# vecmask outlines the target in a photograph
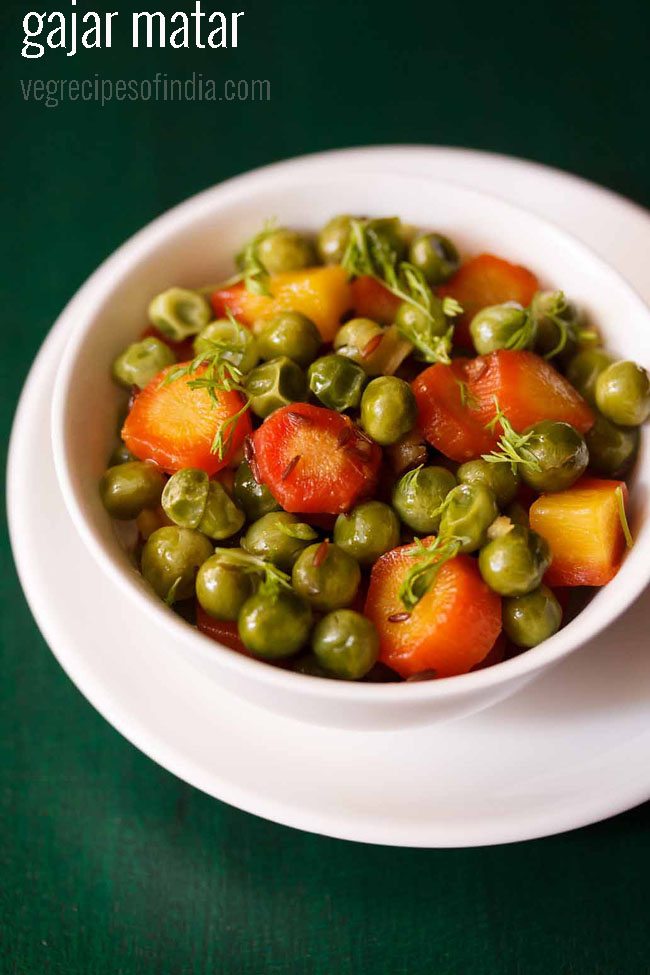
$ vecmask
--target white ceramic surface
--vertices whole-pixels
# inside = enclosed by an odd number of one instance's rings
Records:
[[[122,587],[129,600],[124,612],[145,613],[153,620],[166,619],[170,647],[179,651],[210,677],[244,697],[277,712],[317,723],[355,728],[399,727],[455,718],[495,703],[590,638],[628,606],[650,577],[650,520],[644,518],[643,500],[650,484],[650,451],[642,448],[633,483],[631,520],[638,540],[615,581],[597,594],[584,611],[544,645],[496,667],[460,677],[416,684],[359,685],[325,681],[273,668],[213,644],[172,614],[150,591],[131,566],[98,499],[97,485],[113,442],[119,395],[111,383],[109,366],[116,354],[143,329],[147,303],[155,292],[173,284],[196,285],[228,276],[233,252],[270,214],[287,224],[317,228],[335,212],[397,213],[409,222],[448,231],[465,254],[488,250],[532,266],[544,285],[562,287],[587,310],[612,349],[650,364],[650,312],[626,282],[568,233],[498,198],[434,179],[400,175],[393,167],[374,174],[349,172],[344,157],[323,164],[294,161],[226,183],[191,200],[151,224],[105,263],[85,286],[73,310],[63,312],[62,322],[71,332],[55,385],[52,418],[54,454],[60,484],[74,522],[102,567]],[[87,406],[92,402],[92,424]]]
[[[18,411],[10,453],[8,496],[11,534],[19,572],[37,621],[64,668],[97,709],[140,749],[188,782],[236,806],[292,826],[355,840],[409,846],[464,846],[515,841],[569,829],[618,812],[650,797],[650,658],[647,636],[650,617],[647,592],[613,627],[509,701],[464,721],[396,733],[351,733],[302,725],[266,714],[221,691],[178,657],[160,652],[168,637],[165,625],[124,625],[122,593],[101,573],[74,532],[57,488],[46,429],[54,376],[60,360],[63,331],[58,326],[36,362]],[[607,240],[610,257],[649,298],[650,288],[640,256],[650,248],[650,220],[647,214],[622,199],[566,175],[513,160],[454,150],[394,149],[347,153],[349,167],[393,164],[442,176],[454,175],[504,194],[522,193],[544,212],[558,211],[569,228],[600,246]],[[42,458],[42,492],[23,492],[36,450]],[[71,571],[79,581],[74,594],[66,582]],[[67,553],[67,572],[58,571],[61,552]]]

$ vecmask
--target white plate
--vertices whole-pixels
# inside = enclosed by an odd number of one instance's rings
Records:
[[[176,655],[159,652],[166,638],[165,626],[124,614],[122,597],[99,570],[70,523],[54,475],[49,436],[49,411],[53,379],[65,336],[56,328],[40,352],[21,399],[11,444],[8,487],[10,527],[18,569],[35,617],[63,667],[94,706],[127,738],[162,765],[200,789],[241,808],[289,825],[347,839],[405,846],[468,846],[507,842],[546,835],[589,823],[633,806],[650,796],[650,661],[646,636],[650,622],[647,592],[620,622],[511,700],[477,716],[450,724],[400,732],[356,733],[313,727],[274,717],[222,692]],[[349,152],[349,168],[391,167],[456,180],[491,191],[551,216],[616,265],[648,301],[650,290],[640,258],[650,247],[650,217],[643,211],[601,189],[542,167],[464,151],[396,148]],[[38,494],[24,491],[36,456],[40,457],[41,489]],[[322,157],[310,157],[300,167],[322,165]]]

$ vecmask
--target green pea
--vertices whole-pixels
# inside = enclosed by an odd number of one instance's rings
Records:
[[[153,325],[165,336],[175,341],[181,341],[190,336],[198,333],[209,323],[211,316],[211,308],[206,298],[194,291],[180,288],[172,288],[153,298],[149,308],[149,318]]]
[[[119,520],[130,520],[135,518],[143,509],[156,507],[159,503],[165,484],[165,478],[157,466],[149,462],[131,461],[108,468],[101,479],[99,489],[103,505],[112,518]]]
[[[219,549],[202,564],[196,577],[196,593],[198,601],[207,614],[217,619],[233,621],[237,620],[242,607],[255,590],[259,578],[244,568],[242,556],[246,555],[240,550]]]
[[[128,462],[138,460],[129,450],[123,442],[120,442],[111,454],[109,461],[109,467],[120,465]]]
[[[482,483],[473,484],[460,484],[449,492],[445,500],[440,522],[439,532],[442,537],[457,537],[461,541],[460,552],[472,552],[482,547],[486,542],[488,529],[499,513],[493,492]]]
[[[318,236],[317,243],[318,254],[323,263],[330,264],[339,264],[343,261],[350,238],[352,219],[359,219],[379,245],[392,253],[397,260],[401,260],[406,252],[406,234],[399,218],[383,218],[367,219],[355,218],[348,215],[340,215],[333,218],[323,227]]]
[[[507,636],[517,647],[532,648],[550,637],[559,630],[562,620],[562,610],[558,601],[549,588],[543,585],[527,594],[517,597],[504,599],[502,606],[503,625]]]
[[[239,615],[238,624],[239,634],[245,646],[254,654],[264,659],[274,660],[291,656],[301,650],[308,639],[312,624],[312,614],[308,603],[292,590],[283,588],[267,592],[263,587],[243,604]]]
[[[334,542],[362,565],[372,565],[379,557],[399,545],[400,531],[398,518],[391,507],[379,501],[367,501],[358,505],[347,514],[342,514],[337,517],[334,528]]]
[[[231,363],[244,373],[248,373],[258,363],[260,356],[257,340],[250,330],[237,322],[227,318],[221,318],[207,324],[195,338],[193,344],[195,355],[216,351],[220,351],[220,355],[223,360]]]
[[[369,436],[382,446],[395,443],[413,427],[417,418],[417,407],[414,395],[409,384],[395,376],[384,376],[372,380],[365,389],[361,402],[361,425]]]
[[[436,466],[421,466],[403,475],[393,489],[392,503],[403,523],[414,531],[423,534],[437,533],[440,525],[440,507],[449,493],[457,484],[455,476],[445,468]]]
[[[176,362],[176,356],[168,345],[156,337],[149,336],[129,346],[113,363],[112,372],[113,377],[122,387],[129,388],[136,386],[142,389],[161,371],[168,366]]]
[[[571,486],[584,473],[589,460],[588,450],[584,439],[578,431],[567,422],[544,420],[528,428],[523,435],[529,437],[525,445],[525,453],[529,461],[520,465],[521,477],[528,485],[538,491],[561,491]]]
[[[456,473],[459,482],[470,484],[481,483],[490,489],[494,494],[499,507],[503,508],[512,502],[519,488],[520,478],[517,470],[513,471],[510,464],[492,464],[480,458],[460,465]]]
[[[204,471],[194,468],[185,468],[175,473],[168,481],[162,496],[162,506],[169,519],[181,527],[197,529],[210,538],[220,540],[231,536],[241,529],[245,520],[244,514],[234,503],[219,481],[211,481]]]
[[[318,254],[322,262],[326,264],[340,264],[343,259],[349,240],[352,217],[348,215],[340,215],[331,219],[320,231],[317,238],[317,246]]]
[[[621,427],[617,426],[601,415],[596,413],[594,425],[587,433],[585,437],[589,455],[589,467],[594,473],[607,478],[622,478],[629,472],[637,455],[639,442],[639,429],[635,427]]]
[[[315,358],[322,343],[322,338],[316,326],[309,318],[297,312],[287,311],[257,322],[255,327],[260,356],[264,361],[283,356],[290,359],[302,367],[308,366]]]
[[[327,672],[337,677],[348,680],[359,680],[369,673],[377,660],[379,651],[379,638],[373,623],[360,613],[347,609],[340,609],[326,615],[316,626],[312,638],[312,649],[317,660]]]
[[[411,336],[419,334],[430,335],[434,337],[443,337],[449,329],[449,321],[444,313],[442,301],[432,294],[430,309],[431,319],[419,308],[409,302],[403,302],[397,309],[395,320],[395,324],[400,333],[408,340]]]
[[[539,354],[548,358],[561,354],[565,360],[576,352],[581,321],[581,315],[576,306],[559,291],[539,291],[534,296],[529,309],[536,327],[535,349]]]
[[[538,534],[523,527],[516,526],[488,542],[480,551],[478,563],[481,575],[490,588],[501,595],[510,597],[524,595],[541,585],[543,576],[551,561],[551,552],[548,543]]]
[[[249,526],[242,542],[242,547],[249,553],[274,564],[284,571],[290,572],[299,555],[317,536],[316,532],[292,514],[282,511],[267,513]]]
[[[269,274],[275,274],[299,270],[313,265],[317,262],[313,242],[297,231],[281,228],[263,237],[257,248],[257,256]]]
[[[215,540],[222,540],[230,537],[237,533],[243,527],[245,520],[244,512],[236,505],[222,484],[218,481],[210,481],[204,512],[198,527],[202,533]]]
[[[411,244],[409,252],[409,261],[423,272],[429,283],[434,286],[446,282],[456,271],[460,265],[460,260],[458,252],[452,241],[447,237],[437,233],[428,233],[415,238]]]
[[[356,594],[361,577],[359,565],[355,559],[342,548],[335,544],[317,543],[302,551],[295,563],[292,572],[292,583],[295,591],[309,602],[313,608],[325,612],[347,606],[352,602]]]
[[[247,520],[253,520],[258,519],[263,515],[281,508],[266,485],[259,483],[255,478],[248,462],[244,461],[239,466],[235,476],[233,492],[235,500],[245,513]]]
[[[194,468],[185,468],[175,473],[168,481],[162,495],[162,507],[169,519],[179,526],[194,529],[198,529],[204,514],[209,490],[209,477],[205,471]]]
[[[534,321],[523,307],[514,301],[482,308],[473,318],[469,327],[475,349],[481,355],[486,355],[501,349],[531,349],[534,343],[536,327]]]
[[[177,526],[167,526],[158,529],[150,535],[143,548],[141,560],[141,573],[161,598],[169,602],[190,598],[194,593],[196,576],[201,565],[213,555],[214,550],[212,545],[206,537],[197,531]]]
[[[367,376],[363,369],[353,361],[341,355],[332,354],[317,359],[310,367],[308,371],[309,388],[324,406],[341,412],[359,407]]]
[[[597,407],[605,417],[620,426],[633,427],[641,425],[650,415],[650,377],[644,368],[628,359],[612,363],[597,378],[595,389],[595,398]]]
[[[373,374],[373,368],[374,356],[370,353],[374,347],[378,349],[385,336],[385,330],[373,320],[366,318],[353,318],[339,329],[334,339],[334,349],[338,354],[354,361],[369,374]]]
[[[303,402],[307,396],[307,386],[305,374],[296,363],[286,357],[279,357],[254,368],[248,375],[245,384],[253,413],[264,419],[279,408],[294,402]]]
[[[600,348],[585,348],[577,353],[569,362],[566,371],[566,376],[568,380],[574,387],[587,401],[593,405],[595,401],[595,388],[598,377],[613,361],[612,356]]]
[[[481,459],[477,459],[461,464],[457,471],[457,477],[459,482],[468,484],[479,483],[483,484],[494,493],[498,506],[502,508],[510,503],[516,495],[519,485],[519,475],[517,471],[513,471],[509,464],[493,464]]]

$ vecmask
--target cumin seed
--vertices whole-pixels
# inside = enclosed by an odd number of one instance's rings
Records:
[[[285,468],[281,475],[281,480],[284,481],[290,476],[296,467],[301,458],[301,455],[295,455]]]
[[[244,439],[243,448],[244,457],[250,468],[254,478],[257,483],[260,484],[262,479],[256,457],[253,442],[250,436],[248,436]]]
[[[313,562],[313,567],[318,568],[322,565],[326,558],[328,553],[329,543],[329,539],[324,539],[319,546],[314,555]]]
[[[387,621],[391,623],[399,623],[404,622],[410,619],[411,615],[409,612],[399,612],[388,616]]]
[[[365,359],[371,356],[376,350],[382,342],[384,338],[384,334],[378,334],[369,340],[367,344],[364,347],[361,353],[361,358]]]

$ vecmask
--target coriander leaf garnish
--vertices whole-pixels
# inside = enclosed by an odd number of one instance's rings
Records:
[[[531,348],[536,334],[537,326],[533,316],[530,311],[526,311],[524,322],[519,329],[514,332],[505,343],[504,348],[515,351],[523,350]],[[563,340],[562,349],[566,341],[566,335]],[[554,355],[558,353],[554,351],[550,354]]]
[[[580,328],[575,320],[575,314],[563,291],[557,291],[543,296],[545,302],[538,311],[534,300],[531,309],[533,316],[538,315],[540,319],[548,319],[555,325],[558,331],[558,340],[555,346],[544,355],[544,359],[550,359],[560,354],[565,348],[570,340],[576,341],[579,346],[594,344],[598,339],[598,334],[592,329]]]
[[[453,325],[446,320],[462,313],[462,308],[454,298],[445,298],[443,302],[434,294],[421,270],[408,261],[399,261],[397,253],[377,230],[372,221],[352,220],[350,224],[350,236],[342,264],[351,277],[370,276],[382,284],[397,297],[410,305],[418,312],[408,324],[398,324],[399,331],[416,349],[423,361],[449,363]]]
[[[261,577],[261,584],[260,589],[271,595],[276,595],[281,589],[291,589],[291,579],[289,575],[278,568],[274,564],[241,550],[233,549],[217,548],[214,555],[221,555],[230,563],[235,565],[243,572]]]
[[[478,401],[471,391],[468,385],[465,381],[456,378],[456,382],[459,387],[460,402],[463,407],[467,406],[470,409],[475,409],[480,405]]]
[[[240,279],[244,281],[247,290],[257,295],[270,296],[269,283],[269,275],[258,255],[259,245],[277,230],[274,220],[267,220],[263,229],[246,243],[236,257],[236,262],[241,271]]]
[[[547,318],[555,324],[559,333],[559,338],[556,346],[544,355],[544,359],[551,359],[563,351],[573,331],[572,327],[566,319],[562,317],[569,309],[569,304],[563,291],[557,291],[551,297],[548,305],[544,310],[543,317]]]
[[[634,542],[627,517],[625,506],[625,499],[622,487],[619,485],[615,490],[618,513],[626,543],[627,548],[629,549],[633,547]]]
[[[178,589],[182,581],[182,576],[178,576],[171,585],[164,600],[167,606],[172,606],[175,600]]]
[[[240,410],[223,421],[217,429],[211,447],[211,452],[216,454],[221,461],[228,450],[237,422],[250,407],[250,400],[243,383],[244,374],[227,356],[242,352],[242,343],[206,340],[206,348],[190,362],[168,372],[163,382],[164,385],[188,377],[187,385],[192,389],[205,389],[216,407],[219,403],[218,392],[238,392],[245,400]],[[239,331],[244,328],[234,317],[228,309],[226,313],[231,322]]]
[[[419,472],[424,468],[424,464],[420,464],[403,475],[401,483],[405,491],[409,491],[413,485],[413,483],[416,479]]]
[[[531,471],[539,472],[541,468],[538,459],[526,446],[535,434],[531,432],[524,435],[517,433],[501,410],[498,402],[495,397],[496,413],[492,420],[485,427],[493,432],[498,422],[501,426],[502,433],[499,439],[497,449],[488,454],[482,455],[482,459],[489,463],[510,463],[513,473],[516,473],[519,464],[525,465]]]
[[[412,551],[408,553],[417,561],[408,571],[403,580],[399,590],[399,598],[408,611],[413,609],[434,583],[439,571],[444,564],[458,554],[463,541],[455,537],[447,538],[438,535],[433,542],[426,547],[420,539],[415,539]]]

